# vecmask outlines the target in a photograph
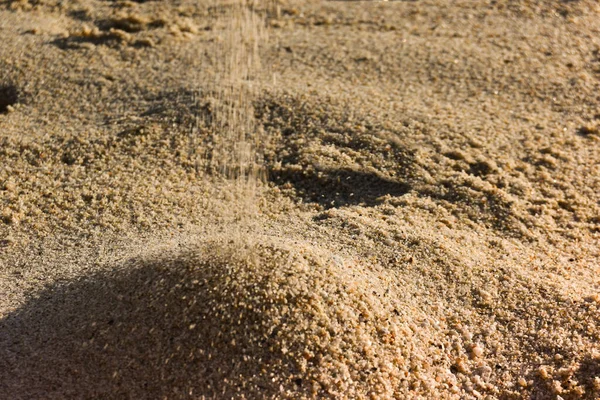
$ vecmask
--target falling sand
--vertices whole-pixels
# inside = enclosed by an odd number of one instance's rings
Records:
[[[284,0],[271,2],[209,1],[8,0],[0,3],[0,254],[0,399],[160,398],[537,399],[600,399],[600,6],[594,1],[331,2]]]

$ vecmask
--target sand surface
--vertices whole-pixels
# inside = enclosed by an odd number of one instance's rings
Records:
[[[207,399],[211,398],[460,399],[600,399],[600,4],[592,0],[335,2],[284,0],[271,4],[240,7],[239,1],[0,0],[0,399]]]

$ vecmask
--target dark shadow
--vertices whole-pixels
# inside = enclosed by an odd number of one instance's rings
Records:
[[[118,29],[130,33],[135,33],[149,29],[153,29],[165,27],[167,23],[160,19],[149,23],[143,22],[139,20],[130,18],[109,18],[107,19],[101,19],[96,21],[95,24],[100,30],[104,32],[108,32],[112,29]]]
[[[83,36],[71,36],[67,38],[61,38],[51,41],[52,44],[63,50],[73,50],[82,48],[84,44],[88,43],[96,45],[104,45],[110,47],[119,47],[123,42],[122,38],[114,34],[106,32],[98,36],[91,36],[87,37]]]
[[[93,17],[91,16],[89,11],[85,10],[74,10],[74,11],[67,12],[69,16],[74,19],[86,22],[90,22],[93,21]]]
[[[8,107],[16,104],[18,100],[18,91],[16,86],[11,84],[0,84],[0,114],[8,112]]]
[[[270,180],[279,185],[289,184],[293,185],[297,192],[305,202],[316,202],[326,208],[339,207],[358,204],[370,206],[377,204],[377,199],[385,195],[401,196],[409,192],[411,187],[406,183],[386,178],[373,173],[343,169],[316,169],[311,167],[310,169],[297,170],[296,168],[271,170],[269,174]]]
[[[592,126],[581,126],[576,132],[576,134],[582,137],[591,137],[592,135],[596,135],[596,136],[600,135],[600,126],[596,127]]]
[[[600,395],[600,389],[595,381],[600,374],[600,360],[595,359],[588,355],[575,364],[577,366],[572,375],[568,374],[562,375],[558,372],[562,367],[558,365],[554,367],[554,372],[551,379],[545,379],[541,378],[536,367],[529,377],[533,382],[530,399],[545,399],[556,398],[556,390],[554,386],[554,382],[560,382],[563,388],[563,392],[561,392],[561,398],[565,399],[598,400]],[[574,381],[584,391],[576,390],[572,390]],[[500,396],[501,399],[515,398],[511,396]]]
[[[586,357],[580,362],[579,367],[575,375],[577,381],[585,387],[586,391],[589,395],[590,400],[592,398],[596,399],[600,398],[600,388],[596,382],[596,379],[600,379],[600,359],[594,359],[591,357]]]
[[[103,32],[108,32],[112,29],[118,29],[130,33],[135,33],[144,30],[145,26],[146,25],[136,20],[132,20],[127,18],[110,18],[108,19],[102,19],[95,22],[95,25]]]
[[[268,328],[277,329],[277,322],[265,321],[265,309],[277,305],[260,303],[254,308],[243,308],[239,303],[240,293],[228,285],[230,274],[226,265],[212,265],[190,262],[177,257],[148,263],[131,262],[119,272],[97,274],[74,281],[58,284],[41,291],[20,308],[0,320],[0,399],[143,399],[234,398],[243,393],[251,398],[273,397],[279,392],[281,384],[287,390],[298,391],[297,376],[269,385],[263,383],[272,381],[263,372],[288,377],[297,372],[294,365],[273,352],[275,337],[268,334]]]

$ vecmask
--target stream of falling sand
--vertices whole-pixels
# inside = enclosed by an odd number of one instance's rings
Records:
[[[253,104],[258,95],[261,77],[265,75],[260,58],[260,51],[268,39],[264,15],[266,10],[259,9],[260,3],[246,0],[235,0],[225,3],[216,0],[212,11],[217,13],[217,21],[219,32],[213,51],[215,62],[215,78],[210,89],[214,97],[211,120],[214,136],[214,144],[208,160],[209,167],[225,176],[228,181],[223,188],[227,195],[236,199],[237,205],[231,211],[231,215],[238,225],[244,225],[256,211],[257,203],[257,190],[259,181],[264,178],[263,162],[259,148],[265,138],[261,127],[255,120]]]

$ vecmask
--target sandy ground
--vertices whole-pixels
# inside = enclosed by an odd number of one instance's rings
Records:
[[[259,40],[260,66],[244,69],[251,89],[236,102],[224,97],[226,47],[238,36],[228,34],[228,4],[191,1],[1,0],[0,5],[0,399],[359,398],[382,399],[599,399],[600,391],[600,5],[593,0],[352,2],[281,1],[273,8],[255,10],[268,27],[268,40]],[[220,165],[226,151],[237,151],[222,111],[239,109],[257,135],[252,150],[266,178],[240,184]]]

